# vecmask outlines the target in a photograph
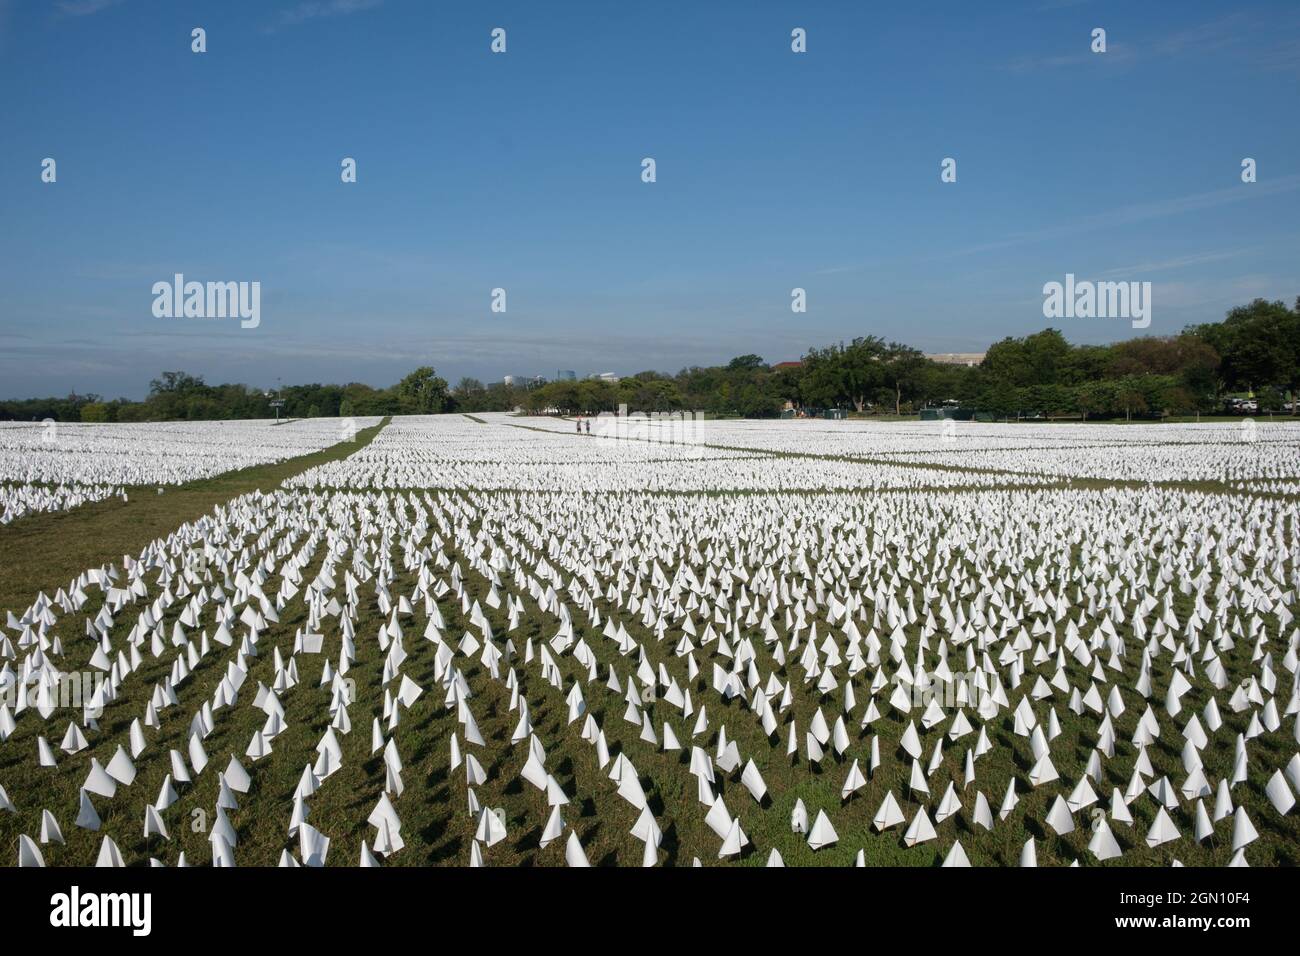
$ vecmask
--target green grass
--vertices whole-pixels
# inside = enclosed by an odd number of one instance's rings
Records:
[[[667,718],[686,750],[664,754],[639,738],[640,727],[623,720],[624,700],[604,685],[611,664],[625,684],[636,668],[574,608],[575,630],[600,660],[598,679],[590,684],[572,656],[555,656],[565,677],[562,692],[542,680],[536,663],[513,663],[552,771],[573,802],[562,811],[594,864],[641,865],[642,843],[628,833],[638,816],[597,764],[594,748],[578,736],[582,721],[568,724],[564,695],[576,678],[611,747],[634,762],[664,836],[661,864],[716,863],[721,840],[707,827],[688,765],[692,742],[713,752],[720,726],[760,768],[770,792],[760,807],[733,775],[718,774],[718,790],[753,842],[737,863],[761,866],[774,846],[789,865],[848,865],[861,847],[870,866],[934,866],[957,838],[975,865],[1015,865],[1025,839],[1036,837],[1040,865],[1092,864],[1086,828],[1061,837],[1041,825],[1052,799],[1078,781],[1093,745],[1096,718],[1076,719],[1060,697],[1034,706],[1041,720],[1053,703],[1063,728],[1051,751],[1063,783],[1029,788],[1029,740],[1013,735],[1007,711],[987,726],[995,750],[977,761],[977,783],[962,792],[962,757],[977,734],[946,744],[943,766],[931,777],[930,813],[953,778],[965,809],[937,826],[939,840],[907,849],[899,827],[878,835],[869,824],[886,792],[892,790],[910,820],[918,803],[906,800],[907,761],[899,759],[897,742],[908,719],[881,705],[885,716],[867,731],[858,729],[871,670],[853,679],[859,704],[848,724],[852,747],[842,760],[829,749],[820,769],[807,766],[802,739],[818,704],[831,724],[840,709],[840,691],[822,698],[793,660],[779,668],[757,634],[758,669],[791,680],[796,699],[770,740],[741,698],[723,703],[707,686],[713,658],[707,648],[695,652],[701,675],[690,683],[684,660],[671,654],[676,635],[659,644],[635,615],[600,598],[601,618],[613,615],[642,644],[656,669],[661,663],[709,714],[709,732],[691,741],[692,723],[663,701],[648,706],[657,734]],[[262,639],[236,706],[216,712],[216,730],[204,743],[212,764],[164,815],[173,841],[142,839],[143,815],[169,769],[167,749],[183,749],[193,711],[214,692],[233,653],[216,645],[180,690],[181,707],[163,710],[161,731],[147,730],[136,782],[111,801],[92,797],[105,823],[99,834],[74,827],[78,790],[92,754],[106,764],[168,669],[174,650],[146,664],[126,680],[124,697],[108,706],[87,753],[59,756],[58,768],[36,767],[36,734],[44,731],[55,748],[72,714],[62,710],[46,725],[24,714],[13,737],[0,746],[0,779],[20,812],[0,815],[0,864],[16,861],[18,834],[38,835],[41,809],[54,811],[68,844],[42,848],[50,865],[93,864],[104,832],[112,834],[130,863],[156,856],[171,864],[182,848],[193,865],[211,861],[207,833],[196,823],[215,808],[218,772],[234,752],[254,779],[252,790],[229,815],[240,837],[235,856],[240,865],[273,865],[285,847],[294,787],[329,722],[329,691],[317,686],[325,659],[337,663],[341,641],[336,620],[327,620],[324,653],[298,656],[299,684],[282,695],[289,727],[274,743],[273,754],[256,764],[243,756],[249,739],[265,718],[250,705],[258,682],[272,684],[274,647],[288,659],[295,630],[307,626],[301,594]],[[130,504],[27,517],[0,532],[3,609],[23,610],[42,587],[49,593],[86,568],[115,560],[239,494],[273,485],[308,466],[351,453],[353,445],[155,495],[133,495]],[[476,822],[466,812],[465,770],[448,771],[448,738],[460,729],[434,679],[433,645],[421,638],[426,619],[421,611],[402,622],[408,659],[401,670],[426,689],[396,730],[406,792],[394,799],[407,845],[387,865],[465,865]],[[355,865],[362,839],[374,840],[366,819],[384,786],[382,755],[371,753],[371,721],[381,713],[383,657],[374,635],[388,619],[377,610],[373,581],[360,589],[351,733],[342,737],[343,766],[311,800],[308,821],[331,838],[330,865]],[[478,660],[456,657],[475,695],[470,702],[488,748],[469,747],[489,774],[477,793],[482,806],[504,808],[511,834],[484,854],[488,865],[563,865],[564,838],[541,850],[537,840],[549,813],[543,794],[517,777],[527,755],[526,743],[509,744],[518,715],[508,709],[509,694]],[[1300,864],[1300,813],[1278,819],[1262,792],[1267,776],[1294,753],[1290,717],[1281,730],[1250,742],[1250,778],[1233,790],[1233,801],[1245,804],[1262,838],[1246,850],[1252,866]],[[1111,825],[1125,855],[1105,865],[1224,865],[1231,858],[1228,821],[1217,824],[1215,844],[1193,844],[1187,802],[1172,816],[1187,838],[1152,850],[1142,841],[1155,806],[1145,796],[1133,804],[1134,826]],[[1175,723],[1161,706],[1171,673],[1166,655],[1155,663],[1151,701],[1163,731],[1148,753],[1158,773],[1181,785],[1180,726],[1209,699],[1198,679]],[[1136,655],[1117,679],[1127,710],[1114,722],[1119,743],[1096,789],[1108,807],[1111,786],[1126,788],[1135,751],[1128,742],[1146,703],[1132,688]],[[508,637],[521,656],[527,639],[538,647],[555,633],[558,622],[525,596],[528,613],[510,634],[505,613],[482,605],[502,648]],[[812,817],[825,808],[840,836],[838,844],[815,853],[789,827],[790,810],[801,797]],[[1231,741],[1250,716],[1232,714],[1218,694],[1225,724],[1203,756],[1212,782],[1231,772]],[[983,791],[996,817],[1008,779],[1017,778],[1020,804],[989,833],[969,823],[975,788]],[[880,734],[883,766],[845,805],[838,792],[854,756],[866,770],[871,733]],[[60,617],[64,670],[80,669],[90,653],[77,613]],[[395,599],[416,584],[396,537],[387,543],[396,578],[388,586]],[[449,645],[473,627],[450,595],[440,603]],[[1251,642],[1242,640],[1224,660],[1233,676],[1251,672]],[[489,583],[454,552],[473,597],[484,598]],[[583,553],[584,540],[573,532],[550,562]],[[785,757],[789,719],[796,720],[801,741],[797,760]],[[1086,690],[1089,672],[1071,658],[1065,668],[1071,683]],[[118,647],[136,615],[124,611],[113,634]],[[322,542],[303,574],[310,582],[325,556]],[[471,495],[434,491],[435,501],[465,502]],[[1181,620],[1191,611],[1190,599],[1178,593],[1175,606]],[[921,732],[926,762],[939,732]],[[84,613],[94,614],[102,598],[95,588]],[[1278,669],[1282,707],[1290,675]],[[179,602],[165,617],[167,635],[180,609]],[[281,582],[277,572],[264,587],[272,595]],[[495,515],[492,533],[500,540],[503,515]],[[1033,684],[1033,668],[1011,701]],[[906,628],[913,653],[919,630]],[[1263,615],[1272,634],[1278,621]]]
[[[43,589],[50,596],[85,570],[114,562],[120,566],[123,554],[136,555],[149,544],[239,495],[256,490],[272,490],[289,477],[320,464],[344,458],[370,442],[389,420],[385,419],[377,425],[357,431],[355,442],[341,442],[315,453],[227,473],[177,486],[164,486],[160,495],[157,486],[127,486],[127,503],[116,496],[67,511],[34,513],[0,528],[0,608],[22,613]]]

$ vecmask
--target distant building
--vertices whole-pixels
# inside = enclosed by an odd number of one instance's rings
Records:
[[[985,353],[939,353],[925,355],[926,358],[941,364],[972,366],[979,365],[985,359]]]
[[[770,368],[774,371],[786,369],[792,369],[801,368],[803,363],[800,359],[795,361],[785,361],[773,364]]]
[[[559,370],[556,375],[557,381],[576,381],[576,372],[573,370]]]
[[[616,383],[620,381],[620,377],[614,373],[610,372],[602,372],[604,373],[593,374],[591,377],[607,382]]]
[[[504,375],[503,382],[505,386],[509,387],[515,384],[515,375]]]

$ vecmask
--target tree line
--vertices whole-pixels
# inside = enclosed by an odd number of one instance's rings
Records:
[[[132,422],[194,420],[264,419],[276,416],[270,401],[281,401],[280,416],[286,418],[338,417],[436,413],[453,408],[446,383],[430,366],[414,370],[395,385],[380,389],[362,383],[289,385],[269,391],[240,384],[207,385],[201,377],[181,371],[168,371],[151,381],[149,394],[142,402],[124,399],[108,400],[93,394],[55,398],[0,401],[0,420],[44,420],[96,422]]]
[[[772,418],[788,407],[808,412],[837,408],[862,413],[914,414],[921,408],[952,404],[989,417],[1079,417],[1085,419],[1152,417],[1223,412],[1227,396],[1253,395],[1259,412],[1295,411],[1295,396],[1300,387],[1300,296],[1293,307],[1261,299],[1230,310],[1223,321],[1192,326],[1171,337],[1148,336],[1105,345],[1071,345],[1058,329],[1049,328],[1024,337],[1008,337],[990,346],[979,365],[956,365],[931,360],[915,348],[869,335],[807,351],[798,363],[765,364],[758,355],[739,356],[723,367],[689,367],[672,376],[648,370],[615,383],[598,380],[549,382],[519,395],[497,390],[467,378],[452,391],[453,398],[470,409],[487,410],[520,407],[528,411],[591,414],[615,409],[622,404],[636,411],[698,410],[721,415]]]
[[[691,366],[671,375],[649,370],[614,381],[591,379],[487,384],[465,377],[452,387],[430,367],[421,367],[386,389],[363,384],[286,386],[272,392],[237,384],[210,385],[186,372],[163,372],[142,402],[91,396],[0,401],[0,420],[148,421],[267,418],[272,397],[284,402],[281,414],[293,418],[522,410],[534,413],[595,414],[620,408],[649,412],[688,410],[756,418],[775,417],[788,407],[810,413],[834,407],[861,413],[915,414],[921,408],[953,403],[986,417],[1155,417],[1224,411],[1226,397],[1251,394],[1260,412],[1295,411],[1295,394],[1300,388],[1300,296],[1293,307],[1261,299],[1230,310],[1223,321],[1190,326],[1174,336],[1136,338],[1106,345],[1072,345],[1053,327],[1024,337],[1009,337],[991,345],[980,365],[964,366],[931,361],[915,348],[869,335],[807,351],[799,361],[769,365],[759,355],[741,355],[722,366]]]

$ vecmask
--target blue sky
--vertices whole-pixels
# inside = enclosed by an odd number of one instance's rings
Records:
[[[448,376],[678,369],[755,351],[773,362],[796,357],[809,346],[872,333],[932,351],[967,351],[1044,327],[1041,285],[1064,276],[1153,282],[1153,334],[1169,334],[1259,295],[1291,301],[1300,291],[1300,6],[1294,3],[964,2],[926,4],[710,2],[425,3],[414,0],[45,0],[0,0],[0,397],[85,392],[140,397],[159,370],[180,368],[219,382],[393,381],[419,363]],[[188,279],[261,282],[261,324],[153,317],[151,285],[180,272]],[[1109,341],[1137,334],[1124,319],[1068,319],[1055,322],[1072,341]],[[342,157],[358,160],[358,183],[340,183]],[[808,313],[790,313],[791,288],[807,289]],[[1240,161],[1257,159],[1259,182],[1240,183]],[[192,27],[207,29],[208,53],[190,52]],[[942,158],[958,160],[958,182],[939,182]],[[489,32],[506,28],[508,53],[492,55]],[[808,53],[790,52],[790,30],[807,29]],[[491,288],[507,289],[507,313],[489,311]],[[1089,52],[1092,28],[1107,29],[1107,53]],[[58,183],[40,182],[42,158],[57,159]],[[658,182],[641,182],[641,159],[656,158]]]

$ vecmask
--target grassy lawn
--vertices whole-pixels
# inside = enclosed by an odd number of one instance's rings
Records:
[[[387,418],[378,425],[357,431],[355,442],[341,442],[316,453],[228,473],[178,486],[164,486],[160,495],[157,486],[127,487],[127,503],[116,497],[62,512],[46,512],[29,515],[0,529],[0,608],[21,613],[43,589],[49,597],[85,570],[116,562],[120,566],[124,554],[135,556],[150,543],[237,496],[255,490],[272,490],[287,478],[319,464],[344,458],[371,441],[387,422]]]
[[[976,733],[945,744],[925,802],[931,815],[952,780],[964,809],[936,826],[938,840],[907,848],[900,827],[877,834],[870,821],[890,790],[910,821],[919,804],[906,790],[910,762],[900,756],[899,739],[909,719],[916,719],[926,764],[947,722],[928,732],[920,727],[920,707],[905,715],[885,705],[889,689],[878,695],[883,716],[866,730],[858,727],[874,668],[852,678],[858,705],[846,721],[851,743],[842,759],[829,746],[819,768],[806,763],[803,739],[818,706],[831,725],[842,708],[842,687],[823,696],[789,652],[784,666],[750,627],[758,672],[790,682],[794,700],[769,738],[742,696],[724,702],[708,685],[713,663],[729,666],[712,644],[694,652],[701,672],[691,681],[685,658],[674,655],[675,628],[662,643],[623,600],[595,599],[601,615],[625,626],[657,672],[661,665],[708,715],[708,731],[692,740],[693,720],[662,700],[644,705],[658,735],[669,722],[685,749],[666,753],[640,738],[641,726],[624,720],[625,699],[605,685],[612,665],[624,687],[638,665],[573,606],[575,631],[600,661],[594,682],[571,654],[554,654],[564,680],[557,690],[522,655],[529,640],[538,655],[559,624],[505,574],[506,591],[522,596],[527,611],[511,632],[505,610],[486,605],[490,583],[453,544],[451,515],[473,513],[466,530],[505,542],[512,515],[495,492],[366,492],[346,497],[332,513],[310,495],[285,496],[281,503],[309,529],[342,531],[375,547],[369,562],[391,561],[390,594],[412,594],[418,578],[405,561],[401,537],[380,528],[411,527],[425,511],[448,519],[432,526],[465,575],[466,603],[449,594],[438,602],[451,647],[472,627],[464,605],[479,600],[502,650],[511,641],[515,671],[551,771],[573,802],[562,810],[593,864],[641,865],[642,842],[628,833],[639,816],[597,764],[595,748],[579,737],[582,720],[569,724],[564,694],[577,682],[613,753],[632,760],[664,836],[658,859],[661,864],[717,863],[721,840],[706,824],[688,763],[692,743],[714,754],[720,727],[760,769],[770,793],[760,806],[740,784],[740,771],[718,775],[715,788],[752,842],[735,863],[761,866],[774,846],[789,865],[848,865],[861,847],[870,866],[934,866],[957,838],[975,865],[1015,865],[1026,838],[1036,838],[1040,865],[1092,864],[1086,824],[1061,837],[1041,824],[1053,799],[1080,779],[1095,742],[1096,716],[1075,717],[1061,693],[1032,705],[1041,722],[1054,707],[1063,731],[1050,748],[1062,782],[1031,788],[1029,740],[1013,734],[1007,709],[986,725],[994,749],[976,762],[976,782],[962,789],[963,757],[978,735],[979,715],[966,708]],[[43,847],[50,865],[93,864],[104,832],[112,834],[129,862],[156,856],[171,864],[183,848],[191,865],[210,863],[208,835],[218,791],[217,774],[235,754],[254,779],[229,816],[240,838],[234,854],[239,865],[274,865],[283,849],[298,846],[287,834],[293,791],[330,721],[328,688],[318,686],[324,661],[339,661],[341,641],[337,619],[326,620],[323,653],[297,656],[299,682],[281,695],[288,727],[261,762],[243,756],[265,715],[251,705],[258,684],[273,684],[275,648],[286,661],[309,617],[300,591],[262,638],[236,705],[215,711],[216,730],[203,743],[212,763],[164,814],[172,841],[141,836],[145,806],[156,801],[174,747],[183,752],[194,710],[213,696],[234,653],[215,644],[179,690],[181,705],[161,711],[161,730],[148,729],[135,783],[110,800],[92,797],[105,825],[98,834],[75,827],[79,789],[92,754],[106,765],[171,664],[175,649],[146,659],[102,717],[88,751],[69,757],[56,748],[73,712],[60,711],[46,724],[26,714],[0,750],[0,779],[19,811],[0,815],[0,865],[16,861],[18,834],[38,835],[42,808],[54,812],[68,845]],[[49,594],[85,569],[116,561],[245,492],[267,491],[308,466],[347,456],[383,426],[358,433],[359,443],[174,489],[132,489],[130,504],[106,502],[62,514],[30,516],[0,531],[0,610],[22,611],[41,588]],[[426,690],[396,729],[405,791],[393,798],[407,846],[385,865],[465,865],[476,823],[467,811],[465,767],[449,770],[449,740],[460,728],[434,676],[434,645],[422,638],[427,618],[418,600],[415,615],[399,618],[408,657],[401,670]],[[331,838],[330,865],[356,865],[362,839],[374,841],[366,819],[384,789],[384,762],[371,748],[371,723],[382,714],[384,659],[375,635],[390,619],[378,609],[373,579],[359,587],[351,732],[341,736],[342,766],[309,801],[309,822]],[[550,810],[543,794],[519,778],[528,744],[509,742],[519,714],[509,709],[510,693],[477,657],[455,657],[473,693],[470,704],[488,747],[460,746],[480,759],[489,779],[475,790],[482,806],[504,809],[510,835],[483,854],[488,865],[563,865],[564,837],[543,849],[537,842]],[[1249,779],[1232,790],[1233,801],[1245,805],[1262,838],[1246,850],[1252,865],[1300,865],[1300,814],[1279,819],[1262,792],[1271,769],[1291,759],[1290,716],[1280,731],[1251,741]],[[1142,842],[1156,805],[1144,796],[1133,803],[1134,825],[1110,824],[1125,855],[1104,865],[1224,865],[1230,858],[1230,821],[1220,821],[1212,842],[1194,843],[1187,800],[1170,813],[1186,838],[1152,850]],[[1176,721],[1161,706],[1173,671],[1166,653],[1153,664],[1151,702],[1162,732],[1147,752],[1159,775],[1181,786],[1180,729],[1210,698],[1197,678]],[[1099,806],[1108,807],[1112,786],[1125,790],[1136,756],[1130,740],[1147,702],[1133,688],[1139,650],[1126,623],[1119,632],[1129,639],[1124,674],[1111,674],[1127,709],[1115,720],[1116,756],[1104,762]],[[570,579],[572,560],[591,552],[585,518],[603,496],[594,494],[574,502],[571,530],[546,557]],[[1224,725],[1202,756],[1211,781],[1231,773],[1231,740],[1246,727],[1251,711],[1233,715],[1218,693]],[[838,844],[814,853],[788,825],[795,799],[802,799],[812,819],[825,808],[839,834]],[[91,644],[74,627],[103,600],[97,587],[83,612],[60,617],[64,670],[83,668]],[[975,790],[983,792],[995,817],[1012,778],[1021,801],[990,833],[970,822]],[[270,540],[311,555],[302,578],[311,582],[326,557],[323,540],[292,532],[286,524]],[[871,737],[879,734],[882,766],[845,804],[840,789],[854,757],[867,770]],[[1251,673],[1253,642],[1241,639],[1223,659],[1232,675]],[[868,540],[896,553],[899,545],[889,529],[862,517]],[[1067,654],[1064,669],[1072,685],[1086,691],[1091,671]],[[60,765],[42,769],[35,760],[39,732],[55,747]],[[1054,658],[1007,691],[1013,705],[1039,674],[1052,677]],[[112,634],[119,648],[136,615],[123,611]],[[715,541],[726,555],[752,561],[737,542]],[[785,755],[791,719],[799,731],[799,755]],[[1192,598],[1178,593],[1174,604],[1181,621],[1192,611]],[[167,636],[185,602],[177,602],[163,620]],[[270,595],[280,586],[280,564],[263,587]],[[920,626],[906,625],[910,662]],[[931,544],[917,540],[927,565],[937,557]],[[1279,673],[1279,709],[1291,675]],[[508,547],[531,573],[526,553]],[[214,630],[208,606],[202,629]],[[776,621],[784,645],[790,634]]]

